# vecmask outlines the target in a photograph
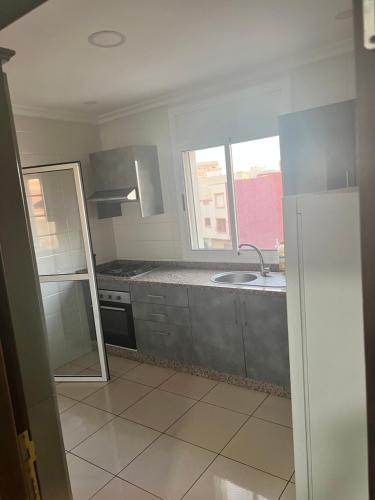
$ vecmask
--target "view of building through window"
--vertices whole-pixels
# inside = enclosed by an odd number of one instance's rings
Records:
[[[263,249],[277,249],[279,242],[283,240],[282,207],[282,186],[280,164],[279,138],[275,136],[231,145],[231,165],[226,165],[225,146],[216,147],[186,152],[184,156],[185,178],[192,249],[231,249],[242,243],[252,243]],[[233,199],[236,218],[238,242],[233,242],[230,227],[230,204]],[[232,168],[233,186],[228,183],[228,168]],[[233,190],[233,196],[228,196],[228,189]]]
[[[282,203],[282,184],[280,164],[280,155],[279,136],[232,144],[231,149],[233,175],[238,238],[238,244],[251,243],[262,249],[276,249],[283,238]]]
[[[224,146],[188,152],[184,157],[188,202],[190,229],[193,249],[232,249],[229,219],[229,211],[227,185],[227,175]]]

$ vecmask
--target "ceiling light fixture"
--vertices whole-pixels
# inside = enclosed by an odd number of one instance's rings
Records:
[[[118,47],[116,46],[122,45],[125,41],[125,35],[119,32],[110,30],[104,30],[91,33],[88,38],[89,43],[98,47],[107,48]]]
[[[335,16],[335,20],[341,21],[339,20],[344,20],[352,18],[353,14],[353,10],[352,9],[348,9],[343,11],[338,12]]]

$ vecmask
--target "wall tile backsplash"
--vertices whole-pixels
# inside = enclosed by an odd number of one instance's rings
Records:
[[[99,131],[96,125],[22,116],[15,116],[16,131],[22,167],[77,161],[81,162],[83,180],[86,193],[90,193],[93,189],[91,172],[89,166],[88,153],[101,149]],[[112,221],[110,219],[103,221],[98,221],[95,206],[88,204],[88,212],[94,253],[96,253],[98,263],[107,261],[116,257],[116,252]],[[48,220],[39,219],[38,224],[39,236],[51,236],[51,228]],[[60,225],[66,222],[55,213],[54,223],[61,234]],[[73,228],[71,225],[67,245],[75,245]],[[48,238],[40,241],[40,251],[44,247],[49,247],[51,243]],[[60,235],[59,246],[63,247],[63,237]],[[36,203],[42,201],[35,199]]]

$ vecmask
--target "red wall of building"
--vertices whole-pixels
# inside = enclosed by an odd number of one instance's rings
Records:
[[[283,241],[282,199],[282,187],[281,172],[272,172],[274,173],[265,174],[252,179],[245,179],[235,180],[234,184],[236,203],[237,220],[239,237],[239,243],[250,243],[254,244],[262,249],[275,249],[277,246],[277,241]]]

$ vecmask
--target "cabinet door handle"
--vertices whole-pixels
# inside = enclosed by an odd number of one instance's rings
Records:
[[[170,332],[166,331],[168,332],[156,331],[158,330],[153,330],[152,333],[157,335],[166,336],[170,336]]]
[[[151,313],[151,317],[152,316],[167,317],[168,315],[165,313]]]
[[[148,294],[149,299],[150,298],[161,299],[165,299],[165,297],[166,296],[162,295]]]

